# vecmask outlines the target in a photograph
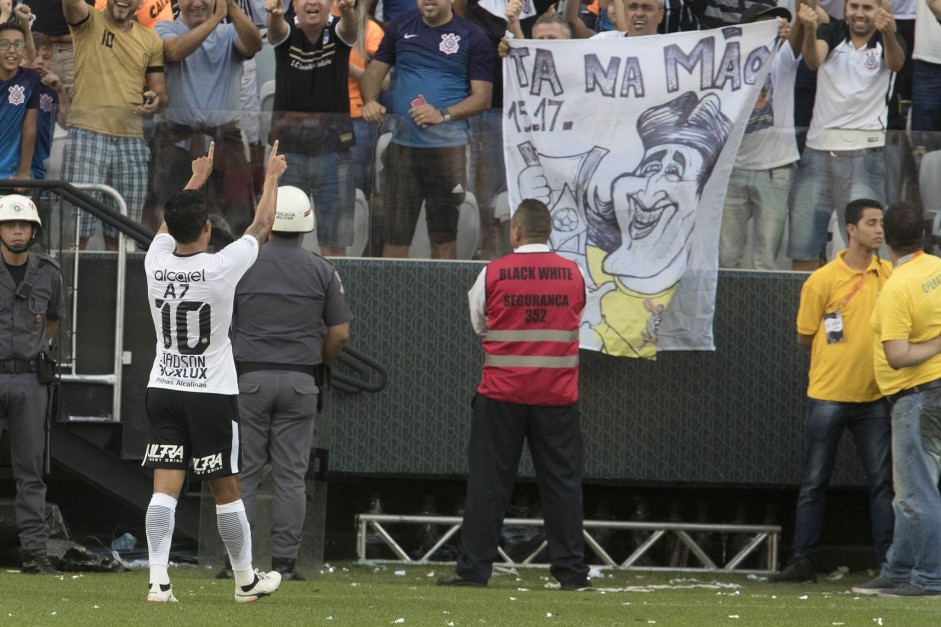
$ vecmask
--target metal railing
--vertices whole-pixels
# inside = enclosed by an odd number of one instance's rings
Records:
[[[65,181],[45,180],[18,180],[5,182],[0,181],[0,189],[21,188],[46,190],[118,230],[116,279],[113,372],[101,374],[79,374],[77,364],[78,291],[81,257],[86,253],[79,249],[80,213],[75,211],[70,253],[74,255],[71,290],[72,306],[68,329],[70,348],[67,362],[63,365],[61,379],[63,383],[86,383],[112,386],[112,422],[121,422],[121,400],[125,310],[127,236],[146,249],[156,234],[148,228],[128,218],[127,206],[122,196],[112,187],[101,184],[72,184]],[[112,198],[118,210],[90,195],[88,191],[100,192]],[[60,223],[64,232],[65,226],[60,206]]]
[[[765,574],[773,572],[777,563],[781,527],[776,525],[720,524],[635,521],[585,520],[583,533],[586,545],[602,563],[601,567],[655,571],[716,572],[731,572]],[[362,561],[367,561],[367,540],[371,531],[398,559],[369,559],[374,562],[419,563],[436,563],[432,557],[455,536],[461,527],[462,519],[454,516],[365,514],[356,516],[357,536],[357,556]],[[387,525],[439,525],[447,527],[433,545],[417,558],[412,558],[388,530]],[[699,562],[696,566],[652,565],[641,563],[650,559],[653,548],[669,537],[675,538]],[[618,530],[648,535],[624,560],[616,560],[595,536],[601,530],[611,531]],[[743,536],[744,544],[732,557],[717,564],[703,547],[703,542],[710,534],[723,534]],[[549,567],[535,561],[547,546],[544,540],[536,549],[531,551],[522,559],[514,559],[500,546],[497,550],[503,565],[513,567]],[[518,518],[506,518],[503,526],[542,528],[545,524],[542,519]],[[743,568],[747,559],[753,556],[763,558],[764,568]]]

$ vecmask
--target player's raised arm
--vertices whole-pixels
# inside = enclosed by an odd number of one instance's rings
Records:
[[[255,237],[259,244],[264,244],[268,238],[274,222],[279,180],[287,168],[285,156],[277,154],[279,142],[275,139],[268,159],[265,179],[262,194],[257,206],[253,222],[244,233]]]

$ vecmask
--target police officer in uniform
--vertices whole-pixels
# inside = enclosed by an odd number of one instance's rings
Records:
[[[486,354],[482,380],[475,395],[469,447],[468,487],[461,533],[462,555],[458,558],[456,572],[438,579],[438,585],[484,587],[489,580],[524,441],[528,442],[539,486],[552,572],[564,591],[590,588],[584,557],[582,497],[583,449],[578,401],[578,340],[580,319],[586,300],[586,284],[577,264],[550,251],[547,244],[552,228],[549,210],[543,202],[526,198],[512,216],[509,232],[514,253],[492,262],[482,270],[468,295],[472,324],[482,338]]]
[[[45,353],[65,311],[61,274],[57,263],[46,255],[28,251],[28,247],[40,237],[41,223],[35,204],[29,198],[14,194],[0,198],[0,251],[4,262],[0,270],[0,427],[10,433],[12,466],[17,488],[15,511],[23,556],[22,573],[60,575],[50,563],[46,552],[47,526],[45,520],[46,485],[43,480],[43,462],[48,395],[46,387],[51,381],[54,363]]]
[[[276,215],[271,237],[254,266],[243,277],[236,288],[233,341],[239,387],[239,406],[243,445],[242,495],[249,521],[254,525],[257,492],[265,464],[270,463],[275,493],[272,508],[272,569],[281,573],[283,579],[303,580],[295,566],[300,546],[306,509],[305,481],[318,406],[318,390],[314,371],[322,364],[329,364],[341,353],[348,339],[350,314],[340,277],[331,262],[301,247],[303,234],[315,230],[314,212],[307,194],[297,187],[284,186],[279,189]]]

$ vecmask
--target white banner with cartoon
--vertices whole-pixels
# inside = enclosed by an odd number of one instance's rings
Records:
[[[601,40],[511,40],[511,53],[504,61],[504,148],[511,208],[527,197],[543,199],[553,213],[553,233],[549,244],[555,251],[580,263],[589,279],[589,300],[582,320],[581,347],[615,355],[654,358],[657,350],[714,350],[712,329],[718,257],[718,238],[726,187],[741,136],[765,80],[779,25],[773,20],[737,27],[669,35]]]

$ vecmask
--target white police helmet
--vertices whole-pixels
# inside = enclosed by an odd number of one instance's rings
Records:
[[[25,196],[17,194],[10,194],[0,198],[0,222],[11,221],[26,221],[33,222],[39,228],[41,228],[41,221],[36,206],[32,200]]]
[[[276,209],[276,214],[272,230],[279,232],[290,232],[305,233],[313,231],[315,226],[315,221],[313,205],[308,195],[299,188],[292,186],[283,186],[278,189]]]
[[[32,243],[39,239],[42,225],[35,203],[28,197],[17,194],[10,194],[0,198],[0,223],[10,221],[21,221],[32,222],[34,226],[31,238],[25,246],[10,246],[3,242],[8,249],[17,254],[24,252]]]

